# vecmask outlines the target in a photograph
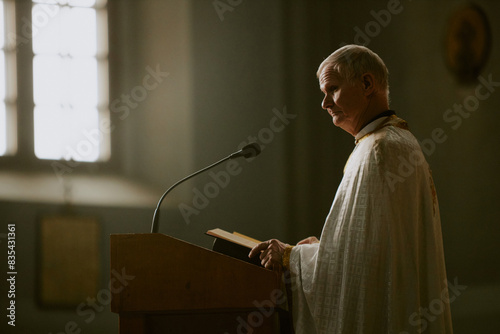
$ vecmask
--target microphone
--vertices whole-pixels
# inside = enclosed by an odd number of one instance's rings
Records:
[[[173,184],[161,197],[158,203],[154,212],[151,228],[151,233],[157,233],[159,226],[160,206],[166,195],[178,185],[187,180],[199,174],[220,164],[225,161],[242,157],[246,159],[250,159],[255,157],[261,153],[261,149],[260,145],[254,142],[246,145],[241,149],[218,161],[198,171],[187,176]]]
[[[252,143],[245,145],[242,149],[232,154],[228,157],[228,159],[232,159],[237,158],[242,156],[246,159],[249,159],[255,157],[261,153],[261,148],[259,144],[255,143]]]

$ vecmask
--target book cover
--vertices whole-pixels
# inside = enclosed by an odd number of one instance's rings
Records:
[[[206,234],[215,238],[212,250],[255,265],[261,266],[260,260],[258,256],[250,259],[248,255],[251,249],[257,245],[260,241],[236,232],[231,233],[218,228],[206,232]]]

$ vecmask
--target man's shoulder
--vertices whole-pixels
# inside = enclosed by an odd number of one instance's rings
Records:
[[[365,143],[365,149],[368,155],[366,157],[371,168],[376,168],[382,171],[392,170],[400,165],[402,161],[418,161],[418,165],[426,165],[426,160],[420,146],[417,140],[409,130],[404,129],[392,126],[387,126],[377,131],[371,135]]]
[[[420,146],[417,140],[409,130],[392,126],[388,126],[382,128],[374,133],[372,136],[371,144],[375,153],[387,155],[385,154],[393,155],[397,153],[401,153],[408,154],[408,153],[416,150],[421,151]]]

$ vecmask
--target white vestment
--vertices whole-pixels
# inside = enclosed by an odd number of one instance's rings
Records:
[[[337,334],[386,333],[400,334],[415,333],[447,334],[452,333],[452,329],[438,203],[430,170],[417,141],[410,131],[400,126],[406,122],[394,116],[377,119],[368,125],[356,136],[357,144],[346,165],[343,178],[335,196],[330,212],[326,220],[319,243],[293,247],[290,256],[290,269],[295,333],[333,333]]]

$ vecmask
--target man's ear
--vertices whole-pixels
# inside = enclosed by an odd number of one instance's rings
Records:
[[[375,90],[374,83],[374,76],[370,73],[366,73],[362,75],[362,87],[365,94],[367,96],[371,95]]]

